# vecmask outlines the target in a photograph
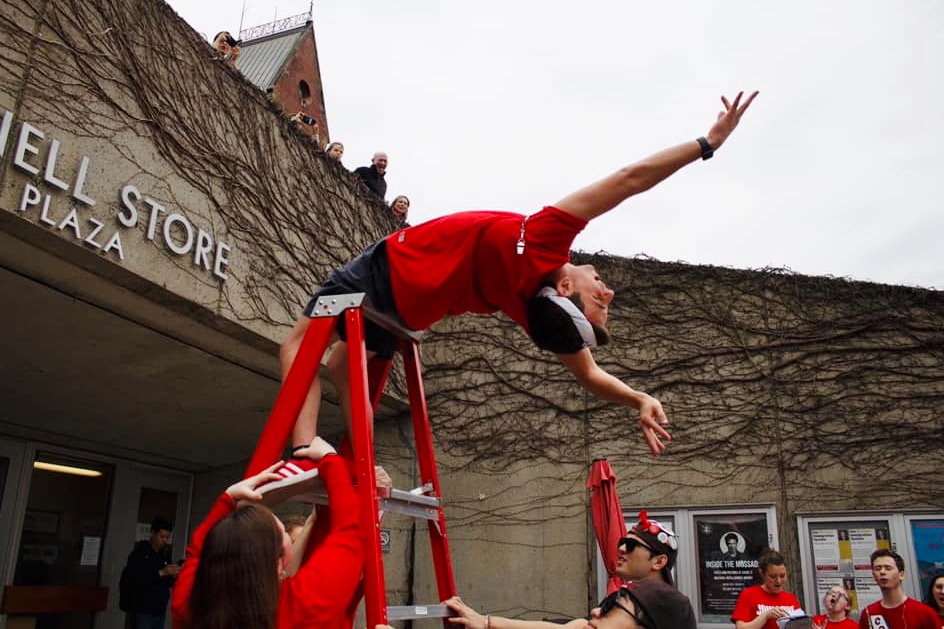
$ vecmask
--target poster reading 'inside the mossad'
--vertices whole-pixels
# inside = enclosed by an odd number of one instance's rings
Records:
[[[695,516],[700,582],[700,604],[703,617],[712,616],[727,623],[741,590],[760,581],[757,571],[758,560],[762,552],[768,545],[768,531],[766,514],[760,513]]]

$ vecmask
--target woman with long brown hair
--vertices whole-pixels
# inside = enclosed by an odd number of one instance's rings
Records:
[[[293,546],[282,524],[270,509],[260,504],[259,487],[282,477],[275,473],[281,462],[254,476],[232,485],[219,497],[207,518],[195,532],[174,590],[172,608],[175,627],[182,629],[229,629],[236,627],[259,629],[281,629],[309,627],[349,629],[353,623],[352,602],[363,570],[363,551],[358,529],[358,507],[349,469],[346,463],[327,442],[317,436],[309,446],[293,453],[318,462],[319,475],[328,493],[330,521],[326,534],[314,548],[305,534]]]
[[[923,602],[929,606],[937,613],[942,629],[944,629],[944,570],[938,570],[931,575],[925,598]]]

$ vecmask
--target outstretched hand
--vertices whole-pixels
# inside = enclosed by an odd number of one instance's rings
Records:
[[[716,121],[708,133],[706,138],[713,149],[717,150],[724,142],[737,126],[741,117],[750,105],[759,92],[755,91],[741,104],[744,91],[738,93],[733,102],[730,102],[726,97],[722,96],[721,99],[725,109],[719,113]]]
[[[640,423],[644,438],[651,453],[654,457],[658,457],[667,447],[663,440],[670,441],[672,438],[669,432],[664,428],[669,422],[660,402],[655,398],[647,395],[639,408],[640,418]]]
[[[241,500],[256,501],[260,501],[262,496],[255,490],[262,485],[283,478],[274,471],[281,466],[283,462],[279,461],[258,474],[242,480],[230,486],[225,492],[236,502]]]
[[[443,602],[447,607],[459,616],[448,618],[448,622],[455,624],[459,624],[470,629],[486,629],[486,617],[465,604],[457,595]]]

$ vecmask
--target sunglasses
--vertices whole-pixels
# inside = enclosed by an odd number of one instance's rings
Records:
[[[605,616],[611,611],[616,608],[620,609],[634,619],[638,626],[649,628],[650,624],[645,619],[641,619],[635,612],[631,611],[619,602],[619,598],[626,598],[632,600],[628,590],[625,586],[609,595],[600,602],[599,608],[601,617]]]
[[[627,537],[619,539],[618,549],[625,547],[625,552],[628,554],[633,552],[638,546],[646,549],[653,553],[656,551],[640,540],[633,538]]]

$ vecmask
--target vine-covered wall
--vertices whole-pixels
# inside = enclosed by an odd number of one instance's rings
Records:
[[[675,440],[662,458],[652,460],[641,441],[636,413],[587,397],[553,356],[536,351],[522,332],[502,315],[457,318],[436,325],[422,345],[426,385],[460,591],[469,601],[495,613],[536,617],[583,615],[594,595],[593,556],[584,485],[592,458],[608,456],[620,480],[624,503],[660,507],[763,503],[776,505],[782,542],[798,582],[795,516],[798,512],[944,507],[944,492],[932,476],[944,466],[944,298],[936,291],[803,276],[779,270],[744,271],[579,253],[579,261],[593,263],[618,294],[609,315],[615,343],[594,353],[609,372],[663,400]],[[89,211],[112,213],[121,206],[116,191],[129,180],[163,203],[186,210],[236,251],[227,282],[194,270],[192,262],[144,239],[145,222],[129,229],[138,236],[137,257],[121,262],[112,254],[76,247],[77,262],[101,271],[120,266],[150,281],[155,300],[173,292],[196,317],[223,318],[273,341],[280,339],[315,285],[334,267],[394,227],[388,213],[371,203],[347,171],[316,153],[240,74],[230,69],[164,4],[156,1],[0,0],[0,106],[61,139],[64,159],[91,154],[97,168],[89,174],[89,193],[108,201]],[[435,601],[420,528],[392,519],[391,599]],[[413,478],[407,420],[398,416],[377,420],[378,458],[403,486]],[[14,215],[24,178],[41,187],[44,179],[12,170],[10,150],[4,156],[0,207]]]

